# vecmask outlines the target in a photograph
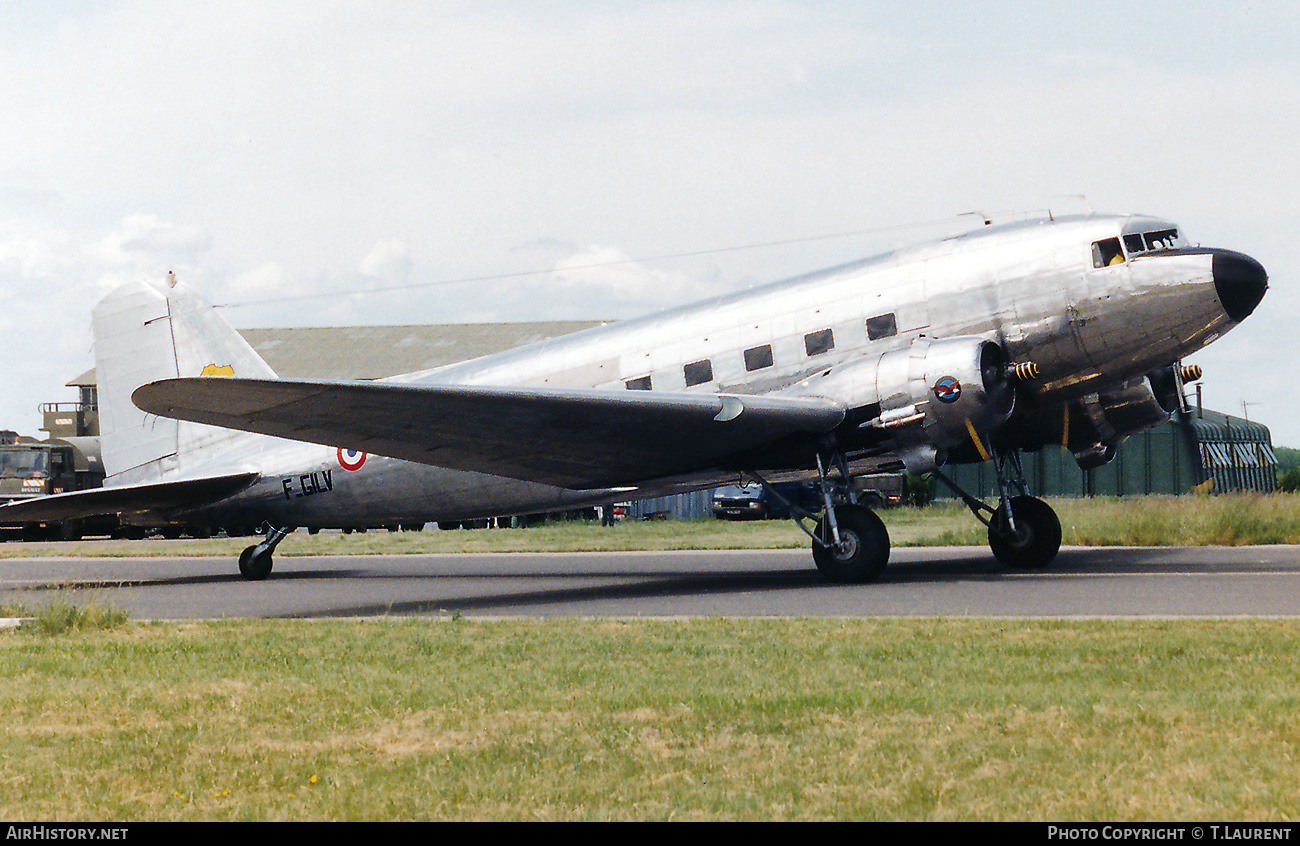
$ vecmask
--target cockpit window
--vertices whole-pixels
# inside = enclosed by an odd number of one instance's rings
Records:
[[[1140,253],[1170,249],[1186,246],[1186,240],[1182,237],[1177,229],[1165,229],[1142,233],[1132,233],[1124,236],[1124,245],[1127,252],[1130,256]]]
[[[1171,249],[1184,244],[1176,229],[1168,229],[1159,231],[1144,233],[1147,250],[1156,250]]]
[[[1092,251],[1093,267],[1100,268],[1121,264],[1126,260],[1118,238],[1110,238],[1092,243]]]

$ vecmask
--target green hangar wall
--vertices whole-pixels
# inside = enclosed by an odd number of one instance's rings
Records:
[[[1129,436],[1119,447],[1114,458],[1104,466],[1081,471],[1071,454],[1063,448],[1046,447],[1036,453],[1022,453],[1025,478],[1032,494],[1039,496],[1131,496],[1153,494],[1182,494],[1197,491],[1221,493],[1242,490],[1265,492],[1276,491],[1277,459],[1272,450],[1269,430],[1261,424],[1206,409],[1190,411],[1150,430]],[[996,476],[990,463],[945,466],[942,472],[967,491],[978,496],[996,496]],[[940,482],[935,489],[939,499],[955,496]]]

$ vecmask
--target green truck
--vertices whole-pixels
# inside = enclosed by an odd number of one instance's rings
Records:
[[[97,414],[95,406],[82,403],[49,403],[41,406],[48,439],[40,440],[11,431],[0,431],[0,504],[54,494],[101,487],[105,476],[101,455]],[[35,540],[75,540],[86,534],[119,534],[121,527],[115,515],[105,517],[44,523],[0,523],[0,538]]]
[[[0,433],[0,504],[8,502],[102,486],[104,477],[98,437],[53,438],[43,441],[6,431]],[[110,534],[117,522],[115,518],[104,518],[102,527],[93,521],[71,520],[49,523],[0,524],[0,536],[7,539],[19,537],[26,540],[77,540],[85,533]]]

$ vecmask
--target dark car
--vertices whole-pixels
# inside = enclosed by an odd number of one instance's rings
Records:
[[[712,510],[715,517],[726,519],[746,519],[785,518],[791,516],[788,507],[778,498],[772,495],[759,483],[741,486],[728,486],[714,490],[712,501]],[[812,486],[801,483],[782,483],[772,486],[788,501],[805,508],[815,508],[815,490]]]

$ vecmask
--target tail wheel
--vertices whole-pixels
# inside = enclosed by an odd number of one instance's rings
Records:
[[[991,549],[997,559],[1012,569],[1041,569],[1047,567],[1058,553],[1062,537],[1062,531],[1059,519],[1052,508],[1040,499],[1027,496],[1017,496],[1009,500],[1016,530],[1012,532],[1006,527],[1000,510],[989,527],[988,534]]]
[[[890,547],[887,529],[877,515],[864,506],[838,506],[834,512],[841,543],[834,546],[829,523],[825,518],[818,522],[815,535],[828,545],[813,544],[813,556],[818,570],[831,581],[845,583],[867,583],[877,580],[888,563]]]
[[[244,578],[252,581],[263,580],[268,577],[272,569],[272,555],[269,549],[258,553],[258,545],[247,547],[239,556],[239,569]]]

